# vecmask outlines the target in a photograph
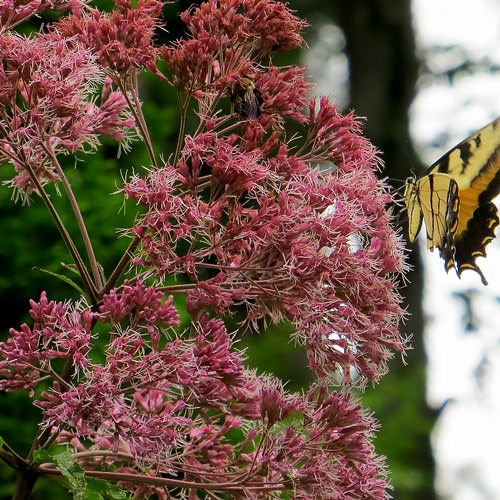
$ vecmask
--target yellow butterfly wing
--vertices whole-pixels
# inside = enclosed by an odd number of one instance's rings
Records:
[[[499,163],[500,143],[500,117],[493,121],[458,144],[429,167],[425,174],[436,173],[446,173],[452,177],[457,182],[460,192],[466,191],[479,181],[486,186],[494,179],[500,167]]]
[[[433,251],[435,247],[439,248],[441,257],[445,260],[445,268],[448,270],[454,266],[455,248],[453,238],[458,226],[458,218],[460,202],[458,186],[455,180],[447,174],[438,173],[425,175],[418,180],[408,179],[405,192],[405,199],[408,213],[409,227],[409,241],[414,241],[420,229],[422,220],[426,222],[427,248]]]
[[[406,198],[410,224],[409,229],[410,242],[415,238],[419,228],[417,223],[412,218],[410,211],[412,204],[419,203],[421,212],[426,223],[429,248],[436,246],[440,249],[447,270],[455,268],[459,277],[465,269],[472,269],[479,274],[484,284],[488,284],[475,261],[478,256],[486,256],[486,245],[495,237],[494,232],[499,223],[497,207],[490,201],[500,193],[500,117],[470,136],[444,155],[430,167],[420,179],[408,179],[407,184],[407,193],[412,185],[415,195],[409,194]],[[437,198],[444,200],[443,195],[447,182],[443,179],[437,180],[437,175],[446,175],[455,181],[458,188],[458,218],[455,229],[452,233],[447,234],[447,241],[443,242],[442,237],[448,226],[442,222],[444,201],[438,202]],[[429,193],[436,189],[436,183],[440,185],[441,194],[433,196]],[[433,224],[429,230],[428,221]],[[453,210],[447,212],[450,217]],[[448,249],[448,240],[451,245]]]
[[[408,233],[409,241],[413,242],[416,238],[421,228],[423,218],[421,205],[419,199],[419,188],[420,180],[412,178],[408,178],[406,182],[404,197],[406,205],[408,217]]]

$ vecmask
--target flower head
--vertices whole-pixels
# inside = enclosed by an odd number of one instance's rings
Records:
[[[2,5],[0,11],[0,34],[5,32],[13,28],[22,22],[48,9],[60,10],[69,9],[79,9],[85,4],[85,0],[2,0]]]
[[[93,301],[50,302],[44,292],[31,306],[32,323],[11,330],[11,338],[0,344],[0,390],[28,390],[43,413],[39,446],[54,440],[74,451],[92,451],[73,456],[88,471],[98,471],[119,482],[137,498],[200,498],[206,496],[244,498],[387,499],[385,463],[375,455],[370,439],[377,425],[348,394],[315,384],[303,394],[290,393],[283,382],[248,368],[246,358],[225,323],[226,316],[246,314],[241,330],[287,319],[294,328],[293,339],[306,348],[311,370],[326,381],[376,380],[387,368],[387,359],[406,346],[397,329],[403,314],[396,284],[405,267],[401,240],[394,229],[388,205],[393,200],[386,184],[375,176],[381,164],[375,149],[362,135],[361,121],[352,114],[342,115],[328,98],[310,99],[311,86],[302,67],[277,68],[270,61],[270,53],[302,46],[301,30],[305,25],[283,3],[272,0],[210,0],[182,15],[190,35],[186,39],[158,48],[153,44],[154,30],[160,26],[161,1],[140,0],[135,9],[129,0],[116,0],[113,13],[78,8],[32,39],[12,34],[1,34],[0,98],[1,114],[0,160],[10,161],[19,173],[12,182],[25,194],[59,178],[71,195],[56,155],[93,150],[102,134],[124,142],[131,127],[138,126],[154,165],[127,180],[122,192],[141,206],[131,232],[135,239],[104,286],[78,210],[74,207],[92,268],[93,282],[69,236],[61,229]],[[138,72],[145,67],[179,90],[182,112],[177,150],[160,165],[149,137],[139,98]],[[160,53],[168,65],[168,78],[155,67]],[[130,279],[117,283],[121,271],[131,262]],[[190,128],[186,115],[194,106],[196,125]],[[179,295],[187,312],[182,318],[177,309]],[[290,138],[288,124],[298,132]]]
[[[246,304],[249,323],[266,317],[276,322],[286,316],[296,327],[295,338],[307,346],[311,366],[319,376],[330,377],[340,369],[344,381],[351,381],[353,373],[374,380],[384,372],[392,349],[402,350],[405,342],[399,337],[398,323],[403,313],[396,287],[395,275],[405,269],[401,241],[391,226],[387,205],[391,198],[387,188],[374,174],[380,163],[373,148],[359,133],[359,123],[353,115],[341,116],[329,101],[321,99],[317,108],[310,103],[309,114],[298,120],[306,125],[304,142],[294,146],[277,136],[279,147],[273,151],[264,149],[268,139],[264,136],[254,139],[250,148],[245,136],[219,137],[216,131],[187,138],[178,166],[170,165],[151,172],[147,182],[133,179],[126,187],[126,193],[146,206],[147,211],[137,224],[141,228],[143,255],[136,263],[153,267],[158,277],[183,271],[193,278],[192,288],[188,293],[188,309],[193,316],[205,308],[214,308],[219,315],[230,311],[234,305]],[[321,161],[335,163],[330,169],[320,169],[310,164]],[[200,175],[204,170],[211,181],[200,187]],[[191,249],[189,253],[179,252],[181,243]],[[201,278],[207,269],[213,269],[214,275]],[[245,130],[259,126],[251,121]]]
[[[54,166],[54,160],[57,154],[93,149],[97,146],[99,135],[112,136],[121,141],[127,139],[128,133],[133,124],[126,112],[126,102],[122,95],[105,88],[100,105],[96,102],[95,94],[104,77],[91,51],[76,43],[61,37],[58,32],[53,31],[30,38],[9,34],[0,36],[0,48],[4,64],[0,72],[0,101],[4,108],[1,124],[4,132],[0,149],[0,160],[13,163],[18,175],[10,182],[25,196],[36,188],[36,180],[42,184],[58,179]]]
[[[95,54],[100,65],[111,70],[122,77],[127,77],[138,68],[146,67],[158,74],[155,63],[158,51],[153,45],[153,37],[155,28],[159,26],[162,2],[155,0],[139,0],[137,8],[133,9],[129,0],[116,0],[117,9],[110,14],[103,13],[96,9],[76,13],[61,20],[57,27],[66,38],[76,40]]]
[[[210,99],[217,99],[228,92],[235,80],[243,75],[253,75],[257,72],[255,62],[267,57],[272,51],[284,51],[299,47],[304,43],[300,33],[306,24],[294,15],[283,3],[272,0],[226,0],[222,1],[210,0],[192,11],[183,12],[182,17],[192,37],[178,41],[174,48],[162,47],[161,52],[172,74],[174,85],[193,94],[200,93]]]

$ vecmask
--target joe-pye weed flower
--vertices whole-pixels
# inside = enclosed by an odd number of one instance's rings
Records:
[[[79,300],[52,301],[46,292],[30,302],[32,322],[11,330],[9,339],[0,345],[0,388],[5,391],[25,390],[43,415],[31,452],[24,460],[4,442],[0,456],[19,471],[16,498],[27,498],[37,477],[63,477],[74,494],[105,487],[94,478],[119,484],[138,498],[245,498],[388,499],[386,468],[370,444],[376,422],[347,393],[349,383],[375,381],[386,372],[388,359],[406,346],[397,329],[403,314],[397,287],[405,268],[401,238],[394,232],[388,207],[392,200],[386,184],[375,177],[381,163],[374,148],[362,135],[360,120],[353,114],[342,115],[327,97],[313,98],[304,68],[274,66],[272,54],[302,46],[301,30],[306,26],[285,4],[270,0],[211,0],[182,14],[189,36],[163,46],[154,45],[155,30],[161,27],[161,1],[140,0],[134,9],[127,0],[116,0],[114,12],[106,13],[80,3],[57,2],[73,9],[43,31],[26,38],[9,30],[19,20],[39,12],[39,4],[25,3],[22,12],[13,4],[0,36],[0,158],[16,168],[10,184],[24,202],[36,194],[44,200],[77,267],[85,290]],[[149,152],[150,165],[138,166],[121,188],[122,195],[137,201],[136,223],[126,231],[132,242],[114,270],[100,270],[86,225],[58,157],[93,152],[105,134],[128,146],[131,139],[139,137]],[[302,394],[289,393],[282,381],[249,368],[224,320],[243,307],[245,314],[242,331],[250,327],[265,335],[266,324],[287,320],[294,326],[293,340],[305,349],[317,381]],[[181,112],[177,145],[174,151],[154,151],[141,105],[137,76],[146,69],[178,90]],[[60,184],[80,228],[86,254],[82,257],[45,189],[47,183]],[[229,96],[234,83],[244,76],[259,93],[259,113],[230,113]],[[182,322],[172,297],[184,296],[188,317]],[[67,446],[65,454],[40,454],[57,444]],[[286,133],[291,125],[302,131],[299,136]],[[331,387],[332,381],[345,385],[339,392]],[[72,480],[83,470],[87,479]]]

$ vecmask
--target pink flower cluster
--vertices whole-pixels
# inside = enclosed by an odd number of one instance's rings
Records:
[[[212,308],[220,315],[229,314],[233,306],[246,305],[248,321],[256,325],[259,319],[281,320],[285,316],[296,326],[296,339],[307,346],[311,366],[319,376],[329,377],[340,368],[345,381],[350,381],[353,369],[363,378],[373,379],[384,372],[392,349],[403,350],[397,327],[402,314],[395,278],[404,267],[400,239],[392,229],[386,207],[391,197],[386,187],[374,176],[378,161],[372,147],[359,133],[359,124],[353,116],[341,116],[325,98],[309,105],[309,115],[304,116],[305,140],[297,145],[285,142],[281,135],[268,139],[265,126],[277,120],[261,120],[244,124],[244,135],[219,136],[216,117],[210,129],[187,139],[178,164],[153,170],[146,179],[135,176],[125,187],[126,195],[136,199],[148,209],[134,230],[141,238],[142,254],[135,264],[151,267],[160,279],[175,274],[188,274],[193,284],[186,296],[188,311],[194,316],[203,309]],[[330,168],[323,169],[313,166],[319,161],[330,162]],[[265,149],[270,139],[275,142],[275,149]],[[209,173],[210,182],[206,183],[203,173]]]
[[[300,32],[307,24],[293,15],[284,3],[267,0],[209,0],[193,11],[186,11],[181,16],[192,36],[179,42],[175,48],[164,46],[160,50],[173,75],[173,81],[176,86],[190,92],[198,91],[208,93],[222,91],[229,80],[241,74],[254,74],[256,62],[276,51],[287,51],[301,46],[303,42]]]
[[[212,319],[205,313],[193,322],[190,337],[178,337],[171,328],[155,341],[147,333],[151,321],[172,327],[178,324],[178,315],[169,298],[165,301],[158,290],[140,283],[106,295],[98,313],[77,304],[48,301],[44,292],[38,303],[31,301],[32,329],[24,325],[5,343],[0,344],[2,390],[15,390],[22,386],[33,391],[46,377],[55,376],[54,359],[63,358],[72,362],[72,376],[66,380],[56,376],[51,389],[43,392],[36,404],[44,410],[43,427],[58,435],[58,441],[86,452],[88,440],[94,444],[91,450],[108,450],[114,453],[95,462],[85,462],[88,471],[112,465],[117,474],[153,470],[150,487],[131,485],[141,499],[153,492],[166,500],[165,485],[193,491],[207,489],[231,493],[237,498],[261,498],[263,491],[295,491],[296,498],[340,498],[347,488],[354,498],[384,498],[385,481],[383,464],[375,455],[369,439],[373,422],[346,394],[328,393],[325,386],[312,386],[305,398],[287,393],[279,381],[270,377],[260,378],[244,367],[243,353],[237,351],[221,319]],[[90,333],[94,321],[100,321],[100,334],[110,337],[103,361],[95,349],[95,339]],[[283,427],[288,419],[294,424]]]
[[[179,314],[172,304],[172,296],[163,301],[163,293],[140,282],[132,287],[126,281],[119,297],[114,290],[105,296],[98,312],[93,312],[91,308],[82,304],[65,303],[49,301],[43,291],[39,302],[31,301],[30,315],[34,322],[32,327],[22,324],[20,330],[10,329],[12,337],[0,345],[0,390],[10,391],[27,388],[33,395],[33,389],[46,376],[52,376],[56,373],[51,366],[51,361],[57,359],[65,359],[71,362],[76,370],[91,370],[92,329],[96,321],[116,325],[127,317],[137,331],[141,331],[145,328],[153,345],[157,346],[160,337],[159,326],[174,326],[179,324]],[[142,336],[134,335],[135,340],[139,340]],[[111,334],[118,335],[119,331]],[[140,347],[141,342],[135,346]]]
[[[69,9],[78,9],[84,4],[84,0],[2,0],[0,11],[0,34],[14,27],[33,16],[38,14],[48,9],[60,10]]]
[[[143,254],[135,263],[153,268],[158,277],[185,272],[194,283],[187,295],[188,311],[193,315],[205,308],[212,308],[219,314],[229,314],[233,306],[245,304],[249,322],[255,325],[261,319],[281,320],[285,316],[296,326],[296,339],[307,346],[311,366],[319,376],[328,378],[341,369],[343,381],[350,382],[353,373],[364,379],[375,379],[386,370],[392,351],[405,348],[397,327],[403,314],[396,286],[396,275],[405,269],[401,241],[392,228],[386,206],[393,200],[386,185],[375,177],[380,162],[372,145],[361,134],[360,122],[351,114],[343,117],[327,98],[309,99],[310,87],[301,68],[266,67],[260,59],[277,48],[290,49],[301,45],[300,29],[305,25],[276,2],[229,0],[220,2],[211,1],[182,16],[193,36],[179,42],[176,48],[162,51],[176,86],[189,92],[198,103],[201,119],[197,132],[185,138],[177,161],[151,172],[147,179],[135,177],[125,187],[125,193],[147,207],[147,212],[133,232],[141,238]],[[251,75],[264,100],[258,119],[242,121],[238,131],[216,109],[234,78],[242,74]],[[287,138],[286,126],[302,127],[302,140]]]
[[[3,63],[0,67],[0,103],[2,110],[0,117],[0,161],[8,161],[14,165],[18,175],[11,182],[24,196],[36,189],[36,180],[42,184],[59,179],[53,164],[54,157],[58,154],[74,153],[82,150],[95,149],[99,143],[99,135],[108,135],[119,141],[126,140],[133,123],[126,109],[126,101],[121,93],[112,91],[108,83],[103,87],[100,106],[96,101],[96,90],[105,78],[91,50],[63,37],[56,30],[30,38],[14,34],[0,35],[0,51]]]
[[[158,52],[152,42],[155,28],[160,26],[160,17],[163,3],[156,0],[139,0],[136,8],[132,8],[130,0],[115,0],[116,8],[111,14],[103,13],[96,9],[75,12],[74,14],[62,19],[58,24],[58,29],[64,37],[71,39],[75,38],[83,45],[92,49],[97,56],[99,64],[106,69],[112,70],[123,78],[141,67],[146,67],[158,74],[155,64]]]
[[[30,315],[35,322],[31,328],[26,324],[21,325],[20,330],[10,329],[11,337],[5,342],[0,344],[0,389],[6,391],[13,391],[26,388],[33,396],[35,387],[47,376],[51,376],[51,362],[56,359],[69,359],[77,367],[82,368],[88,364],[89,345],[91,334],[92,313],[87,309],[81,310],[68,304],[49,301],[43,291],[39,302],[31,301]]]
[[[272,0],[211,0],[181,15],[190,34],[184,39],[156,48],[153,34],[160,25],[162,1],[139,0],[135,9],[128,0],[115,0],[115,10],[109,14],[72,2],[50,2],[50,6],[73,7],[73,12],[31,38],[9,33],[0,34],[0,160],[14,164],[17,174],[12,182],[23,195],[42,191],[44,182],[62,180],[79,223],[92,273],[88,272],[71,239],[59,226],[91,298],[61,303],[48,300],[44,291],[38,302],[31,301],[32,327],[24,324],[0,345],[0,391],[27,390],[43,413],[38,447],[52,440],[69,446],[89,477],[94,473],[127,487],[138,498],[209,498],[388,499],[385,467],[370,442],[375,423],[348,394],[328,389],[328,382],[376,381],[387,369],[388,358],[406,348],[397,328],[403,315],[397,280],[405,269],[402,242],[394,230],[388,206],[393,200],[387,186],[375,176],[381,164],[372,145],[362,136],[361,123],[353,114],[342,115],[327,98],[312,99],[304,68],[274,66],[271,54],[304,45],[300,33],[305,25],[283,3]],[[107,283],[103,281],[72,192],[56,157],[95,149],[102,134],[125,142],[132,130],[139,130],[153,165],[128,178],[122,193],[142,205],[131,232],[134,241]],[[246,325],[258,330],[270,322],[288,321],[295,327],[294,339],[306,348],[311,369],[320,380],[301,395],[288,393],[281,381],[249,370],[223,320],[245,307]],[[161,166],[147,132],[147,120],[142,113],[137,76],[144,68],[179,89],[182,112],[177,149]],[[25,18],[27,13],[15,2],[3,21],[7,27]],[[182,319],[172,297],[184,299],[187,312]],[[35,15],[47,2],[22,4]],[[253,113],[231,112],[236,99],[240,110],[253,105]],[[50,464],[28,470],[54,474]],[[156,64],[161,57],[168,70],[162,75]],[[127,280],[117,282],[132,260]]]

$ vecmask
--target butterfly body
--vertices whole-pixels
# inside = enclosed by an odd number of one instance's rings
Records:
[[[494,232],[499,223],[498,211],[492,200],[500,193],[500,118],[484,127],[453,148],[438,160],[418,179],[409,178],[406,183],[405,198],[409,220],[409,238],[411,242],[417,237],[423,219],[426,225],[428,249],[433,250],[436,246],[445,262],[446,271],[455,268],[459,277],[465,269],[472,269],[480,275],[483,285],[488,283],[475,261],[478,256],[486,256],[486,246],[495,236]]]

